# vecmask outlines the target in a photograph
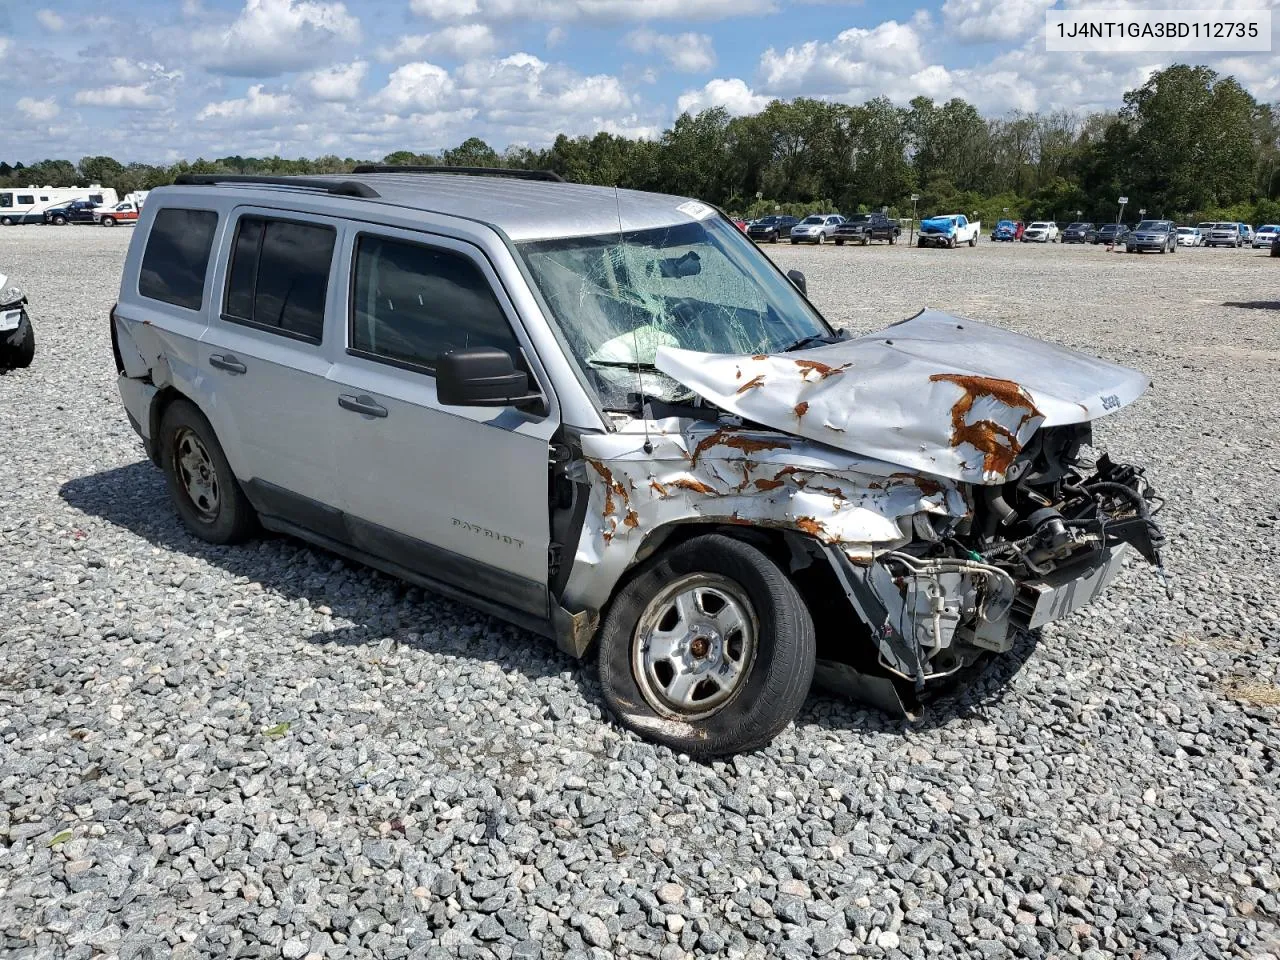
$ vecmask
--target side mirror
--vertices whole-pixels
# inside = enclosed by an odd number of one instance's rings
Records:
[[[787,278],[799,289],[801,293],[807,296],[807,282],[804,274],[800,271],[796,269],[791,269],[786,274]]]
[[[437,397],[440,403],[447,406],[499,407],[511,406],[522,407],[542,403],[541,394],[529,391],[528,376],[525,372],[516,370],[511,355],[504,351],[493,347],[451,351],[437,359],[435,373]]]

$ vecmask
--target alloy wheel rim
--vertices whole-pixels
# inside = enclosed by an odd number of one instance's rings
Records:
[[[743,687],[755,661],[758,647],[758,626],[752,605],[741,587],[727,578],[715,574],[700,573],[686,575],[667,585],[646,607],[637,623],[632,642],[632,668],[642,696],[655,711],[668,718],[686,721],[704,719],[724,708]]]

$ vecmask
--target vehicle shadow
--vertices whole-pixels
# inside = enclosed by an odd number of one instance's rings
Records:
[[[1280,301],[1245,301],[1243,302],[1224,302],[1222,306],[1246,309],[1271,310],[1280,310]]]
[[[200,559],[228,573],[247,588],[252,584],[292,601],[304,600],[311,608],[327,607],[333,618],[350,623],[304,637],[310,643],[351,647],[380,647],[392,643],[413,649],[504,665],[533,679],[570,675],[588,701],[605,710],[591,657],[580,662],[560,652],[550,640],[293,538],[268,534],[249,544],[227,547],[210,544],[191,535],[171,508],[163,475],[148,459],[73,479],[60,486],[60,497],[73,508],[127,530],[158,547]],[[913,721],[816,685],[796,721],[855,731],[892,733],[935,728],[977,714],[1001,698],[1038,643],[1038,633],[1021,637],[1012,651],[977,666],[929,696],[921,717]],[[437,630],[440,617],[449,627]]]

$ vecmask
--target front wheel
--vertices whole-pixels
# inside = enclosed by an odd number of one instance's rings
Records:
[[[776,564],[757,548],[717,533],[693,538],[652,559],[617,595],[600,631],[599,674],[604,697],[619,722],[643,736],[692,756],[705,757],[738,753],[765,746],[794,719],[809,691],[815,666],[816,644],[812,617],[794,585]]]
[[[825,234],[819,233],[817,236],[816,244],[820,245],[824,245],[826,241]]]
[[[52,223],[59,226],[67,224],[67,219],[63,216],[59,216],[52,217]]]
[[[774,244],[778,243],[779,239],[778,234],[774,233],[771,237],[769,241],[770,243]]]
[[[101,221],[102,226],[107,227],[113,227],[116,225],[116,221],[114,217],[104,216]]]
[[[34,360],[35,342],[33,328],[28,320],[22,336],[18,343],[10,346],[0,345],[0,368],[15,369],[23,369],[29,367]]]
[[[888,239],[888,243],[893,246],[896,242],[896,235],[891,234]]]
[[[158,437],[162,465],[171,497],[183,522],[197,537],[216,544],[234,544],[248,539],[257,527],[255,512],[234,476],[212,427],[202,413],[190,401],[179,399],[170,404],[162,416]]]
[[[845,242],[841,239],[836,238],[834,242],[837,247],[842,247]]]

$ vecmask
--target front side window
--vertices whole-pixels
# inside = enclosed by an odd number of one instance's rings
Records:
[[[315,343],[321,343],[329,276],[336,236],[335,229],[325,225],[243,216],[240,220],[231,255],[231,265],[224,304],[224,319],[257,327]]]
[[[149,234],[140,273],[138,289],[142,296],[195,310],[202,307],[205,278],[218,216],[215,211],[174,208],[164,208],[157,213]]]
[[[643,368],[644,392],[661,399],[674,400],[691,395],[687,388],[655,371],[650,372],[658,347],[670,346],[710,353],[749,354],[782,352],[809,338],[832,335],[822,319],[741,232],[719,217],[640,231],[522,243],[519,249],[537,286],[572,353],[607,410],[634,410],[629,394],[638,392],[637,368]]]
[[[451,351],[482,347],[502,348],[520,365],[521,348],[487,278],[473,261],[458,253],[396,239],[365,235],[358,239],[355,258],[350,337],[350,350],[371,359],[383,360],[431,371],[441,355]]]

